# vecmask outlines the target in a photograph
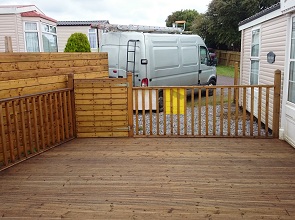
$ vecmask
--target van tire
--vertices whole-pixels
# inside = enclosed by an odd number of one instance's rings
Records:
[[[214,79],[210,79],[210,82],[209,80],[208,86],[215,86],[216,85],[216,81]],[[209,96],[212,96],[213,94],[213,89],[209,89]]]

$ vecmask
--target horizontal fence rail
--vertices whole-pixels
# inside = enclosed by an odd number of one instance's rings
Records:
[[[74,138],[73,99],[72,89],[68,88],[49,92],[0,100],[0,169],[4,169],[4,168],[35,155],[61,143]]]
[[[211,137],[215,136],[236,137],[273,137],[272,129],[273,130],[272,124],[273,108],[270,101],[273,97],[274,89],[274,85],[238,86],[210,86],[182,87],[133,87],[133,120],[133,131],[135,136],[206,136]]]

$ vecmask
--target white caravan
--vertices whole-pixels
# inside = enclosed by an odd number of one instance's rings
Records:
[[[202,85],[216,85],[217,80],[215,62],[210,59],[208,50],[204,42],[201,37],[197,35],[171,34],[171,32],[181,32],[180,28],[140,26],[130,25],[108,25],[109,30],[115,27],[117,31],[110,31],[102,34],[100,44],[100,52],[108,52],[109,70],[109,77],[116,78],[126,77],[126,72],[133,72],[133,80],[134,86],[179,86]]]

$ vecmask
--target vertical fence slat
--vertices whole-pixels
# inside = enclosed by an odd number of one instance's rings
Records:
[[[250,136],[253,136],[253,128],[254,124],[253,126],[254,120],[254,87],[251,87],[251,106],[250,121]]]
[[[69,118],[67,112],[68,107],[67,104],[67,93],[65,92],[63,92],[63,106],[64,104],[63,108],[64,122],[65,138],[68,139],[69,139]]]
[[[193,136],[195,132],[194,125],[195,127],[194,119],[194,115],[195,117],[194,112],[194,108],[195,106],[194,97],[195,99],[194,94],[194,89],[191,89],[191,131]]]
[[[43,96],[44,100],[43,104],[44,110],[44,120],[46,132],[45,131],[46,136],[47,146],[50,146],[51,141],[52,139],[51,140],[50,125],[50,110],[49,103],[50,95],[46,95],[46,94]],[[48,108],[49,106],[49,110],[48,112]]]
[[[34,153],[33,139],[32,136],[32,128],[31,115],[30,102],[30,98],[26,98],[25,101],[26,101],[26,105],[27,121],[29,142],[31,154]]]
[[[275,72],[274,81],[274,92],[273,109],[273,136],[274,138],[278,138],[279,136],[279,130],[280,112],[280,102],[281,84],[281,72],[280,70],[276,70]]]
[[[205,103],[206,111],[206,123],[205,121],[206,129],[206,135],[208,135],[209,129],[209,111],[208,113],[209,107],[209,91],[207,87],[206,89],[206,94],[205,92],[206,96],[206,105]]]
[[[75,109],[75,105],[74,82],[74,74],[69,74],[68,77],[68,85],[67,85],[70,90],[69,92],[68,90],[68,99],[69,115],[70,131],[70,137],[76,137],[76,119],[75,115],[76,113]]]
[[[53,98],[54,96],[54,105],[55,119],[55,123],[56,135],[56,139],[57,143],[60,142],[61,137],[60,134],[60,119],[58,104],[58,100],[57,93],[54,93]]]
[[[261,106],[262,98],[262,87],[259,87],[258,102],[258,136],[261,136],[261,124],[262,110],[261,111],[262,104]]]
[[[143,135],[146,135],[146,125],[145,110],[145,91],[144,89],[140,90],[142,91],[142,114],[143,128]]]
[[[136,113],[135,120],[135,132],[137,136],[139,133],[139,125],[138,120],[139,122],[138,111],[139,113],[138,109],[139,105],[138,107],[138,90],[135,90],[135,115]]]
[[[223,136],[223,122],[224,106],[224,90],[223,86],[220,90],[220,94],[221,92],[220,97],[220,136]]]
[[[177,134],[180,135],[180,91],[178,87],[177,90]]]
[[[50,123],[51,139],[51,144],[55,144],[57,139],[55,136],[54,130],[55,128],[54,124],[54,120],[53,117],[54,119],[53,104],[53,94],[50,93],[48,97],[49,101],[49,117]]]
[[[32,97],[32,111],[33,119],[33,123],[35,138],[35,149],[38,153],[40,150],[39,139],[39,135],[38,120],[37,115],[36,102],[36,98],[34,97]]]
[[[235,98],[234,96],[235,102],[235,135],[238,136],[238,129],[239,113],[239,89],[238,91],[236,87],[235,90]]]
[[[44,96],[39,95],[41,96],[38,96],[38,101],[39,123],[40,130],[41,142],[41,149],[45,149],[45,143],[44,126],[44,120],[42,101],[42,97],[44,97]],[[45,98],[43,99],[45,102]]]
[[[213,131],[213,134],[215,137],[216,133],[216,104],[217,106],[216,101],[216,89],[217,88],[213,89],[213,129],[212,127]]]
[[[170,95],[170,134],[173,135],[173,112],[174,114],[173,109],[173,89],[169,89]]]
[[[3,160],[4,160],[3,162],[5,166],[8,165],[7,150],[7,144],[5,130],[4,124],[4,120],[3,107],[1,102],[0,104],[0,130],[2,146],[3,156]]]
[[[17,103],[17,100],[13,100],[12,103],[13,113],[14,119],[13,117],[14,125],[16,141],[16,147],[17,151],[18,159],[21,159],[21,155],[20,142],[20,131],[18,117],[17,106],[16,101]]]
[[[153,120],[153,116],[152,114],[153,108],[152,103],[153,105],[152,101],[153,101],[152,97],[153,99],[152,94],[152,90],[149,90],[149,121],[150,125],[149,129],[150,131],[150,135],[154,134],[153,133],[153,122],[152,118]],[[158,101],[157,99],[156,102]]]
[[[6,102],[5,104],[6,114],[7,130],[9,150],[10,154],[10,158],[11,162],[14,162],[15,160],[14,149],[14,145],[12,128],[11,117],[10,110],[10,106],[11,102]]]
[[[201,132],[202,124],[201,120],[202,114],[202,98],[201,96],[202,92],[201,88],[199,88],[198,93],[198,134],[200,137],[202,130]]]
[[[187,91],[188,90],[184,89],[184,135],[187,135]]]
[[[231,89],[229,86],[228,91],[228,112],[227,117],[228,115],[227,120],[228,125],[227,128],[227,135],[230,136],[231,134]]]
[[[166,107],[167,106],[166,103],[167,105],[166,100],[166,93],[167,89],[163,89],[163,99],[164,107],[163,118],[164,124],[163,122],[164,129],[163,129],[164,131],[163,132],[165,136],[167,133],[167,131],[166,126],[167,126],[166,119],[167,121],[166,112],[167,114]]]
[[[75,126],[76,128],[75,123],[74,117],[75,119],[74,104],[74,99],[73,92],[72,90],[67,92],[67,101],[68,111],[69,125],[70,129],[69,130],[69,135],[70,137],[74,137],[76,135]]]
[[[127,75],[128,86],[127,91],[127,99],[128,105],[127,103],[128,109],[128,123],[129,129],[128,136],[131,137],[134,135],[134,130],[133,125],[134,127],[133,120],[133,80],[132,82],[133,75],[130,71]]]
[[[242,121],[243,127],[243,136],[247,135],[246,134],[246,111],[247,101],[246,97],[247,98],[246,96],[247,90],[245,86],[243,89],[243,123]]]
[[[269,121],[268,123],[269,117],[269,97],[270,89],[268,88],[266,88],[266,95],[265,110],[265,136],[268,137],[268,133]]]
[[[159,110],[160,106],[158,105],[160,105],[159,100],[159,90],[156,90],[156,134],[159,135],[160,128],[159,125],[160,127],[159,114]]]
[[[60,119],[60,124],[61,136],[61,140],[65,140],[65,132],[64,117],[64,110],[63,112],[64,105],[62,97],[62,93],[60,91],[58,94],[59,109]]]
[[[20,112],[20,118],[21,122],[22,136],[23,152],[25,157],[27,157],[28,154],[27,149],[28,149],[27,144],[26,128],[25,117],[25,110],[24,103],[25,99],[20,99],[20,106],[19,104]]]

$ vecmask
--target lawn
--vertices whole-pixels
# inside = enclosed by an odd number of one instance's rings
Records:
[[[234,75],[234,67],[226,66],[218,66],[216,67],[217,73],[217,75],[225,76],[230,77],[232,77],[233,79]]]

